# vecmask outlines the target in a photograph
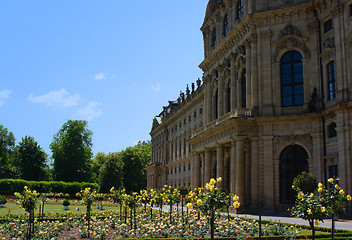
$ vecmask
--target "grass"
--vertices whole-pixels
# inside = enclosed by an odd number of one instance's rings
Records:
[[[63,205],[59,203],[48,203],[44,205],[44,213],[53,214],[51,215],[58,214],[66,214],[70,212],[74,214],[78,214],[85,213],[86,211],[86,206],[84,205],[71,205],[69,206],[69,210],[67,211],[63,209]],[[12,202],[9,202],[4,205],[4,207],[0,207],[0,218],[2,217],[8,213],[17,214],[23,214],[27,213],[17,204]],[[93,206],[92,209],[93,212],[111,211],[112,210],[118,211],[118,207],[108,206],[103,206],[105,210],[100,210],[95,207],[97,206]],[[36,214],[38,213],[38,209],[36,209]],[[78,206],[79,210],[75,210]]]

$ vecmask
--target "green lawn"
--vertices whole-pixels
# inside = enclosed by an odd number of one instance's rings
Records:
[[[70,212],[73,214],[78,214],[85,213],[86,211],[86,206],[84,205],[73,205],[69,206],[69,211],[63,210],[63,205],[58,203],[58,204],[51,203],[49,204],[45,204],[44,209],[44,213],[54,214],[58,213],[59,214],[68,214],[66,213]],[[4,205],[4,207],[0,207],[0,217],[1,217],[10,212],[10,213],[15,214],[24,214],[25,212],[18,204],[10,202],[9,202]],[[118,207],[106,206],[104,206],[104,210],[100,210],[95,207],[97,206],[93,206],[92,208],[93,212],[109,211],[113,210],[118,211]],[[36,215],[38,212],[38,207],[36,210]],[[75,210],[78,206],[79,210]]]

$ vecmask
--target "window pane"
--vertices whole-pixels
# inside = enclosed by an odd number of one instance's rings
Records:
[[[284,76],[286,74],[290,74],[292,73],[291,69],[291,65],[289,64],[282,64],[281,68],[281,72]]]
[[[294,73],[303,73],[303,69],[302,62],[297,62],[299,63],[294,63],[293,67],[294,69]]]
[[[282,75],[282,83],[283,85],[287,84],[291,84],[292,82],[292,75],[290,74],[285,74],[287,75]]]
[[[282,100],[282,105],[285,106],[292,106],[293,104],[292,100],[292,96],[287,96],[289,97],[283,97]]]
[[[282,89],[282,96],[286,97],[287,96],[292,96],[292,87],[290,86],[284,86]]]
[[[302,55],[297,51],[293,51],[293,60],[296,61],[301,61],[302,59]]]
[[[291,52],[289,52],[285,54],[284,55],[281,60],[282,65],[283,64],[286,63],[290,63],[291,61],[291,56],[292,56]]]
[[[295,95],[295,105],[303,105],[304,103],[304,96],[302,95]]]
[[[294,88],[295,95],[303,95],[304,93],[303,85],[296,85]]]
[[[303,74],[301,73],[297,73],[299,74],[295,74],[294,77],[294,82],[297,83],[303,83]]]

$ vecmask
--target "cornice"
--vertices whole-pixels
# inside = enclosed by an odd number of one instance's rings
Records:
[[[224,56],[229,53],[231,49],[235,46],[239,44],[240,41],[244,39],[244,37],[249,31],[249,20],[251,17],[251,15],[246,15],[242,21],[237,25],[235,29],[233,29],[225,39],[219,43],[206,59],[199,65],[199,69],[200,68],[205,72],[206,72],[213,67],[212,66],[216,63]]]
[[[294,15],[300,18],[306,18],[307,12],[310,12],[313,6],[313,2],[307,2],[301,4],[292,6],[285,8],[274,9],[270,10],[246,15],[236,26],[233,30],[231,30],[227,37],[219,43],[207,57],[203,60],[199,66],[205,73],[211,69],[220,62],[222,58],[232,53],[233,48],[247,41],[255,41],[259,38],[263,39],[271,37],[273,33],[269,30],[258,32],[259,27],[266,26],[272,23],[272,18],[277,18],[275,21],[279,24],[284,23],[278,19],[287,18],[287,15]]]

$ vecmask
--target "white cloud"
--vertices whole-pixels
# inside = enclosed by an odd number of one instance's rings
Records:
[[[95,81],[96,80],[102,80],[106,78],[106,75],[102,72],[97,74],[94,76]]]
[[[8,90],[4,89],[6,90],[1,90],[0,93],[0,106],[2,106],[4,104],[5,100],[9,98],[11,93],[11,92],[12,91]]]
[[[45,104],[49,106],[60,105],[58,106],[69,107],[76,106],[80,100],[80,96],[78,94],[72,95],[68,94],[70,93],[65,90],[67,89],[61,88],[63,89],[52,91],[49,92],[49,93],[41,95],[42,96],[34,96],[32,93],[28,98],[28,100],[34,103],[40,103]]]
[[[103,104],[95,102],[96,101],[92,101],[88,103],[86,107],[77,111],[76,115],[81,118],[86,120],[89,121],[93,120],[93,119],[98,117],[102,114],[102,110],[100,108]]]
[[[160,85],[158,82],[156,85],[152,85],[153,90],[156,91],[160,91]]]

